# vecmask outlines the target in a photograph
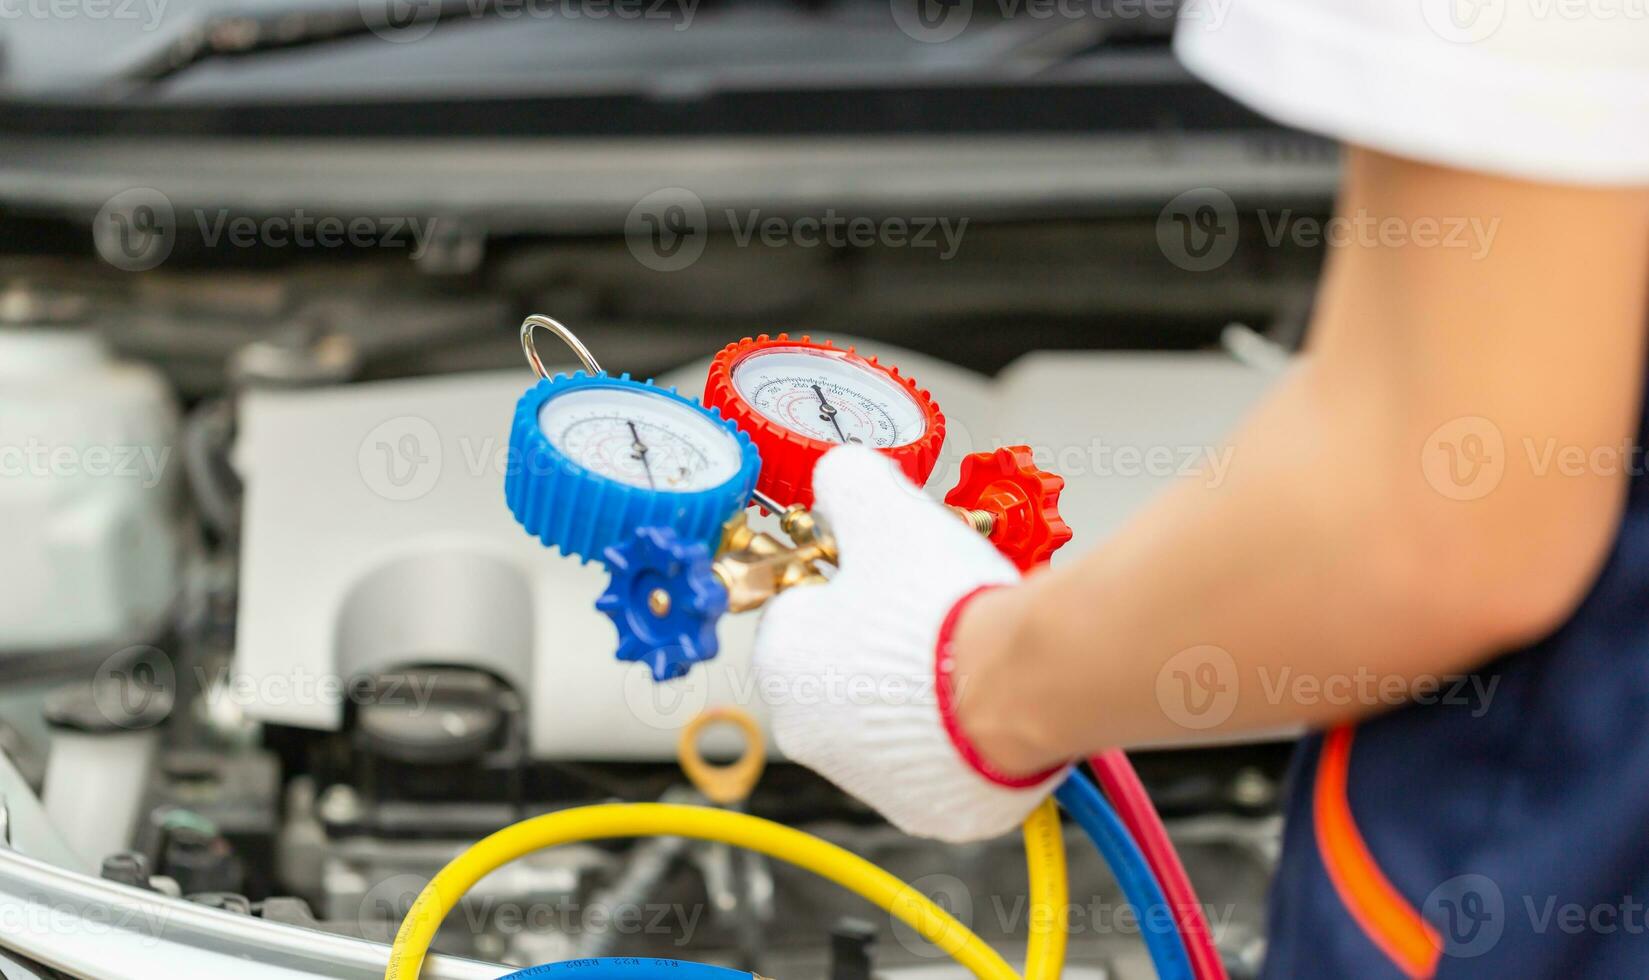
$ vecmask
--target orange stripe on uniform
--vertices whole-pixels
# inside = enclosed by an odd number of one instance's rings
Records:
[[[1429,978],[1433,976],[1443,940],[1386,878],[1368,849],[1351,812],[1346,786],[1354,728],[1346,726],[1326,732],[1316,773],[1313,802],[1315,836],[1325,869],[1342,902],[1369,939],[1409,978]]]

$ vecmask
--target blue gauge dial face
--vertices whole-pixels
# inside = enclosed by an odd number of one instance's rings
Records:
[[[687,405],[641,388],[585,388],[551,398],[539,409],[539,429],[552,446],[572,462],[609,479],[638,488],[680,493],[708,490],[725,484],[740,472],[743,459],[740,444],[717,420]]]

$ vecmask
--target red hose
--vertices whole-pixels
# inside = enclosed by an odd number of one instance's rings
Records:
[[[1125,825],[1143,852],[1173,911],[1197,980],[1227,980],[1226,972],[1216,950],[1203,908],[1149,796],[1124,752],[1112,750],[1092,757],[1089,761],[1099,783]]]

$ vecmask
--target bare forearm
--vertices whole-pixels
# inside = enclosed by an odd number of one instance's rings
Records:
[[[1167,740],[1213,731],[1253,729],[1322,719],[1346,706],[1274,695],[1305,677],[1351,676],[1367,665],[1383,665],[1387,674],[1404,669],[1395,654],[1415,668],[1436,665],[1471,640],[1435,632],[1447,617],[1417,616],[1402,581],[1415,570],[1400,529],[1391,527],[1385,481],[1349,421],[1324,415],[1317,365],[1306,363],[1285,380],[1234,439],[1230,472],[1219,487],[1188,481],[1173,488],[1109,542],[1078,562],[982,603],[979,613],[1007,625],[1003,639],[1013,654],[979,676],[966,697],[989,691],[994,705],[1036,704],[1039,710],[995,719],[969,715],[977,738],[991,740],[990,725],[1013,725],[1003,755],[1065,755],[1112,745]]]
[[[1351,435],[1349,422],[1324,417],[1315,365],[1304,364],[1275,391],[1235,440],[1229,476],[1217,488],[1190,481],[1175,487],[1111,541],[1078,562],[990,600],[980,611],[1010,625],[1005,638],[1017,669],[995,669],[975,679],[997,705],[1037,704],[1036,713],[1012,712],[1010,722],[1028,744],[1005,751],[1065,755],[1106,746],[1182,738],[1202,732],[1252,729],[1325,719],[1346,705],[1278,696],[1303,678],[1351,677],[1371,665],[1387,675],[1462,661],[1444,655],[1468,649],[1474,637],[1445,635],[1449,617],[1418,615],[1403,579],[1417,572],[1400,528],[1394,528],[1378,466],[1354,448],[1368,441]]]
[[[1230,470],[1218,486],[1189,480],[1174,487],[1103,547],[1074,563],[979,601],[958,633],[959,664],[973,667],[961,705],[963,725],[1001,766],[1024,769],[1103,747],[1352,717],[1386,707],[1428,677],[1467,670],[1495,652],[1550,628],[1579,600],[1607,549],[1624,484],[1625,465],[1559,476],[1528,455],[1545,447],[1619,448],[1631,438],[1642,364],[1643,271],[1649,232],[1641,194],[1608,201],[1593,192],[1538,193],[1443,173],[1386,174],[1402,163],[1356,155],[1345,207],[1416,221],[1448,202],[1459,213],[1499,221],[1497,239],[1484,257],[1350,245],[1334,254],[1319,301],[1311,351],[1233,438]],[[1488,493],[1437,481],[1454,478],[1426,454],[1477,448],[1473,421],[1500,444],[1500,475]],[[1610,238],[1604,266],[1570,267],[1575,255],[1599,255],[1599,233]],[[1610,343],[1576,343],[1579,329],[1601,331]]]

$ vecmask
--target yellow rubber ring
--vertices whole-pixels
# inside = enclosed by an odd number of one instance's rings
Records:
[[[682,729],[678,743],[678,758],[680,766],[696,788],[711,802],[726,806],[737,804],[748,798],[764,772],[766,759],[763,735],[759,725],[749,713],[733,706],[717,706],[701,712]],[[730,724],[740,729],[744,740],[744,751],[738,759],[725,765],[712,764],[703,758],[699,744],[701,734],[708,727],[716,724]]]

